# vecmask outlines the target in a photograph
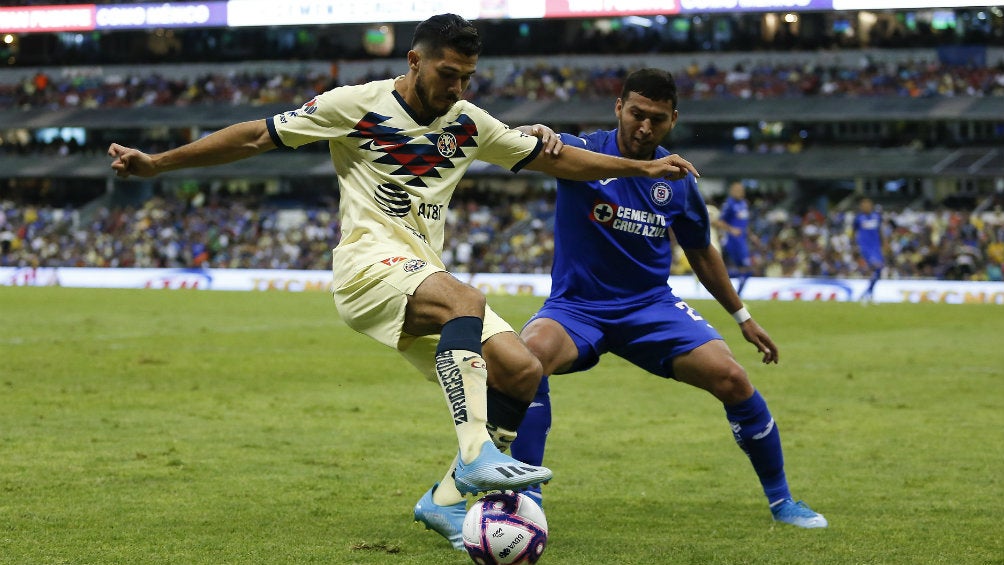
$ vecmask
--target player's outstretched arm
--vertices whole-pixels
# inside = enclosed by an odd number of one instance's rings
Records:
[[[130,176],[151,177],[171,170],[224,164],[256,155],[276,147],[268,132],[265,120],[257,120],[235,124],[186,145],[161,153],[150,155],[136,149],[122,146],[118,144],[111,144],[107,154],[114,159],[110,165],[118,177],[126,178]]]
[[[731,314],[744,310],[744,306],[740,297],[733,287],[723,260],[717,249],[709,245],[704,248],[684,248],[684,252],[695,274],[702,284],[723,307]],[[767,332],[751,317],[739,323],[740,328],[745,339],[754,345],[762,355],[762,362],[766,364],[779,362],[779,351]]]
[[[559,134],[546,125],[540,124],[525,125],[514,128],[525,134],[541,139],[543,146],[541,150],[541,154],[556,155],[560,153],[564,144]]]
[[[696,177],[700,176],[693,165],[678,155],[671,155],[658,160],[633,160],[601,154],[579,148],[570,148],[571,156],[568,155],[569,151],[563,152],[564,145],[559,135],[546,125],[535,124],[516,127],[520,132],[542,139],[543,147],[537,158],[528,164],[526,168],[543,172],[559,178],[580,181],[601,180],[606,178],[636,176],[644,176],[654,178],[667,178],[678,180],[692,174]]]
[[[699,177],[696,168],[681,156],[674,154],[655,160],[634,160],[602,154],[575,147],[565,146],[556,154],[542,151],[525,168],[542,172],[560,178],[578,181],[587,181],[618,177],[635,177],[639,176],[677,180],[684,178],[689,174]]]

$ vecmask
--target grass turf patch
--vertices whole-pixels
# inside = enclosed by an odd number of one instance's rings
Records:
[[[442,394],[394,352],[345,327],[326,293],[163,291],[0,287],[4,331],[0,341],[0,562],[13,564],[82,563],[468,563],[468,558],[410,520],[413,503],[440,477],[456,446]],[[781,364],[765,367],[727,315],[714,302],[693,303],[722,333],[767,400],[781,430],[792,491],[830,519],[827,531],[805,531],[772,523],[753,471],[731,437],[721,406],[705,392],[652,376],[611,355],[589,372],[552,378],[554,417],[547,462],[556,473],[544,496],[552,536],[541,563],[1001,564],[1004,547],[998,528],[1004,511],[1001,391],[1004,366],[1000,343],[1001,309],[992,306],[920,304],[752,303],[749,309],[781,347]],[[491,297],[491,304],[518,329],[541,302],[536,297]]]

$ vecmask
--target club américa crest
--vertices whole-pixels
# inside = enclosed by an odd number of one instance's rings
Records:
[[[440,155],[447,158],[451,157],[456,153],[458,145],[457,139],[454,134],[447,132],[442,132],[438,138],[437,143],[437,149]]]

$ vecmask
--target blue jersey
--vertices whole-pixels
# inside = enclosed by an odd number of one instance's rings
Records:
[[[867,214],[860,212],[856,214],[853,224],[855,239],[862,257],[873,267],[880,267],[884,262],[882,252],[882,239],[881,235],[882,219],[881,214],[875,210]]]
[[[882,243],[880,230],[882,222],[881,213],[874,211],[867,214],[861,212],[857,213],[854,219],[853,225],[857,244],[863,253],[872,252],[881,253]]]
[[[551,297],[605,303],[641,298],[666,291],[672,259],[670,227],[683,248],[704,248],[710,244],[710,225],[706,206],[692,175],[678,181],[640,177],[614,178],[587,182],[558,179],[555,225],[555,255],[553,264]],[[615,130],[599,131],[580,137],[562,134],[564,144],[620,157]],[[659,146],[654,157],[659,158],[669,154]]]
[[[724,204],[721,212],[720,219],[732,227],[737,228],[741,231],[741,235],[735,235],[731,233],[727,233],[727,240],[734,239],[745,241],[746,237],[747,227],[749,223],[750,215],[747,201],[743,199],[737,199],[729,197]]]

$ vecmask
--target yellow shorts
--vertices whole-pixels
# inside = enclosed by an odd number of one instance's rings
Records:
[[[435,352],[440,338],[439,334],[415,337],[402,331],[408,299],[425,279],[434,274],[446,270],[419,259],[407,259],[390,265],[383,262],[373,263],[340,284],[333,292],[336,307],[343,320],[353,329],[397,350],[430,380],[437,380],[434,365]],[[487,306],[481,339],[482,343],[498,333],[515,331],[510,325]]]

